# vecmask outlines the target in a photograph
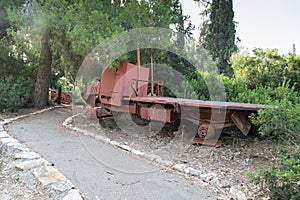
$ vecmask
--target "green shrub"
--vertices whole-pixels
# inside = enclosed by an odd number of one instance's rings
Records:
[[[21,108],[27,105],[32,93],[34,84],[32,80],[28,79],[25,78],[27,77],[17,76],[6,76],[8,77],[1,78],[0,81],[0,112],[7,111],[11,112],[15,112],[19,110]]]
[[[202,72],[198,70],[192,73],[187,77],[190,82],[189,82],[191,86],[193,91],[195,92],[198,99],[204,100],[208,100],[209,98],[210,97],[208,88],[203,77],[203,76]]]
[[[205,100],[226,101],[227,97],[227,100],[231,100],[233,96],[235,97],[238,93],[242,91],[242,86],[237,84],[239,83],[235,80],[236,79],[230,78],[224,75],[220,75],[214,72],[207,73],[204,73],[200,71],[195,71],[195,72],[189,75],[188,80],[189,78],[189,83],[196,95],[198,99]]]
[[[290,81],[285,80],[281,85],[276,87],[266,86],[258,86],[254,89],[246,89],[245,87],[244,91],[240,92],[235,98],[233,96],[232,100],[238,102],[250,103],[254,103],[268,105],[278,105],[280,102],[287,101],[293,104],[297,104],[300,103],[299,94],[296,90],[295,92],[295,87],[290,87]]]
[[[283,199],[296,200],[300,199],[300,147],[295,152],[289,153],[286,151],[280,151],[280,163],[277,167],[273,164],[268,168],[262,167],[255,173],[248,173],[250,181],[255,182],[257,184],[262,184],[262,186],[268,189],[271,199],[279,200]]]
[[[253,55],[251,55],[245,51],[241,51],[233,55],[232,56],[230,61],[234,70],[235,74],[235,78],[241,81],[246,87],[250,89],[254,89],[261,85],[264,86],[269,86],[275,88],[279,86],[286,80],[290,80],[290,86],[295,85],[296,91],[300,92],[299,82],[300,74],[299,70],[300,62],[300,57],[294,54],[280,55],[276,49],[271,50],[267,49],[261,49],[257,48],[253,50]]]
[[[300,104],[292,104],[287,101],[281,101],[278,106],[268,106],[263,110],[259,110],[257,116],[252,115],[250,118],[253,124],[259,126],[259,134],[264,137],[272,137],[276,139],[280,139],[283,143],[289,143],[300,144]]]
[[[265,105],[265,109],[259,110],[257,115],[253,115],[250,117],[253,124],[259,126],[259,134],[264,137],[271,137],[282,140],[284,142],[290,143],[294,143],[298,144],[300,141],[300,101],[299,94],[295,91],[294,87],[289,88],[289,81],[284,81],[281,86],[275,88],[267,87],[259,87],[253,90],[246,90],[242,93],[239,94],[235,100],[237,101],[249,103],[257,103]]]
[[[243,84],[238,79],[232,78],[222,75],[221,76],[222,80],[225,87],[227,101],[230,102],[235,101],[237,97],[239,94],[244,92],[245,88]]]

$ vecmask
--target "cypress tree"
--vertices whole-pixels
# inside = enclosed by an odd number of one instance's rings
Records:
[[[235,43],[235,23],[233,20],[234,16],[233,5],[232,0],[212,0],[208,7],[202,14],[208,17],[206,21],[202,24],[200,37],[200,41],[203,46],[208,52],[212,57],[215,62],[220,73],[230,76],[234,73],[229,63],[229,60],[233,52],[237,51],[237,47]]]

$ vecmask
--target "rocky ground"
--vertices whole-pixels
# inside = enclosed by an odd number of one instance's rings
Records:
[[[0,154],[0,199],[3,200],[12,200],[10,199],[19,200],[27,199],[38,200],[45,200],[50,199],[47,194],[45,194],[37,184],[34,177],[29,173],[25,175],[25,174],[20,172],[20,171],[15,170],[13,161],[6,159],[4,155]]]
[[[9,135],[6,130],[8,124],[18,120],[35,114],[39,114],[53,109],[55,107],[50,107],[42,110],[34,109],[24,109],[17,113],[0,113],[0,199],[3,200],[22,200],[28,199],[39,200],[57,199],[70,200],[68,199],[77,200],[82,200],[83,197],[70,181],[63,176],[53,165],[44,159],[38,154],[30,150],[27,146],[22,144],[17,140]]]
[[[27,199],[40,200],[44,200],[51,199],[41,190],[31,173],[25,174],[15,169],[15,162],[8,157],[4,152],[0,151],[0,200],[9,200],[13,199],[16,200]],[[23,115],[37,111],[37,109],[22,109],[17,113],[0,113],[0,122],[5,119]]]

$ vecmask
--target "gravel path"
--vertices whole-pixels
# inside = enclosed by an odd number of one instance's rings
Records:
[[[72,114],[67,109],[57,109],[30,117],[11,124],[8,128],[10,134],[24,144],[50,162],[76,186],[84,195],[88,199],[216,199],[215,194],[203,187],[198,180],[179,175],[172,170],[164,169],[151,164],[147,161],[133,156],[119,149],[66,129],[62,125],[63,121]]]

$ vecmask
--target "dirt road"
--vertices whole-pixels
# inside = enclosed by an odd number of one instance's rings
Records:
[[[216,199],[215,194],[201,186],[197,180],[187,179],[171,170],[165,169],[152,165],[148,161],[135,157],[119,149],[66,129],[62,125],[63,120],[71,115],[68,109],[63,108],[50,111],[27,118],[11,124],[8,128],[11,135],[20,141],[52,163],[69,179],[73,182],[78,189],[85,194],[88,199],[183,199]]]

